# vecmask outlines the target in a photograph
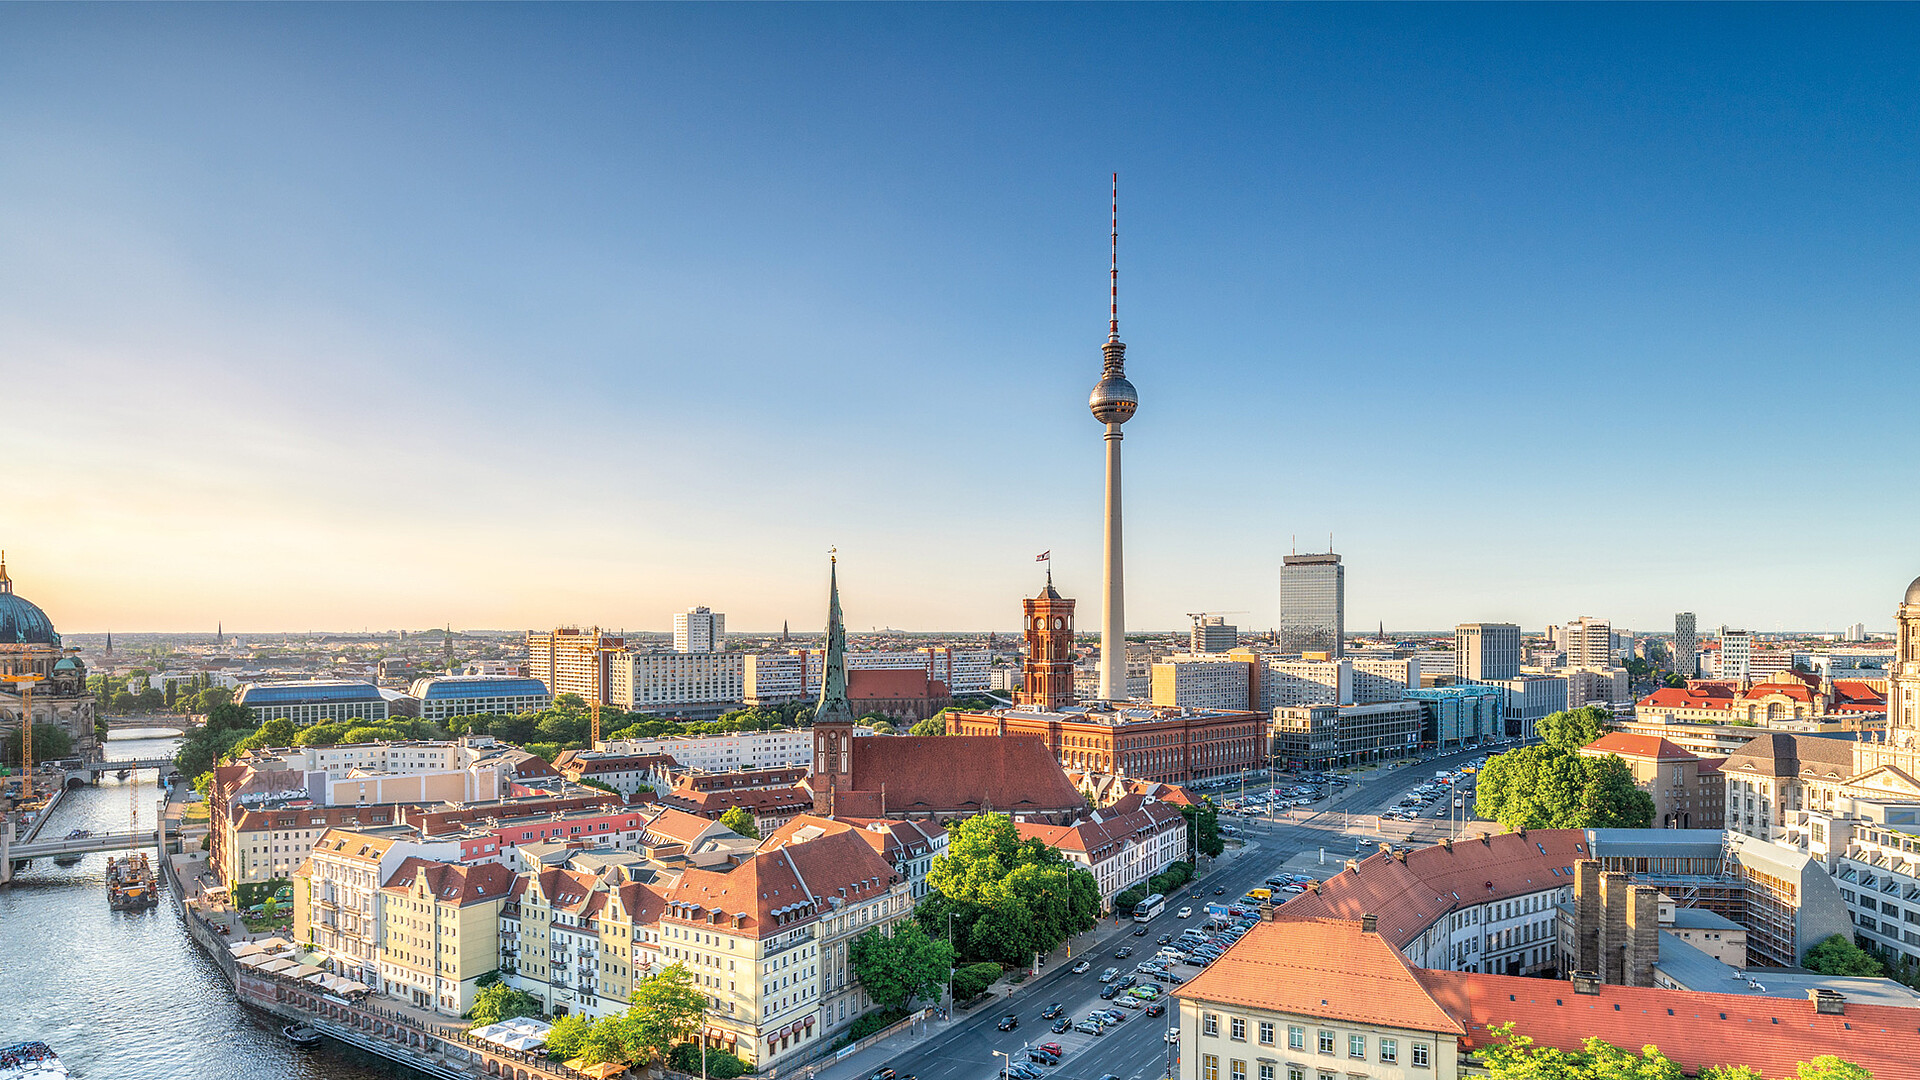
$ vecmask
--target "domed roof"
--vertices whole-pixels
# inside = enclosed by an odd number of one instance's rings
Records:
[[[65,671],[78,670],[80,666],[79,662],[73,657],[65,657],[54,665],[54,671]]]
[[[11,581],[6,572],[4,555],[0,553],[0,644],[23,644],[60,645],[60,639],[47,615],[34,604],[14,594]]]
[[[1911,605],[1920,605],[1920,577],[1917,577],[1909,586],[1905,594],[1904,603]]]

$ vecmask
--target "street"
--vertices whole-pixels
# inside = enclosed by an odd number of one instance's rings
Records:
[[[1312,816],[1298,821],[1233,818],[1223,812],[1221,821],[1243,827],[1244,855],[1202,861],[1203,876],[1169,897],[1165,913],[1150,922],[1147,937],[1131,937],[1133,922],[1125,917],[1117,928],[1111,918],[1095,930],[1070,941],[1073,959],[1092,960],[1092,970],[1077,976],[1058,952],[1040,977],[1017,988],[1009,998],[977,1006],[920,1043],[898,1048],[875,1047],[817,1071],[821,1080],[862,1080],[880,1066],[923,1080],[994,1080],[1005,1063],[994,1051],[1025,1060],[1025,1047],[1052,1041],[1066,1051],[1060,1065],[1044,1069],[1049,1080],[1095,1080],[1110,1073],[1124,1080],[1141,1080],[1168,1075],[1169,1049],[1163,1038],[1177,1009],[1169,1000],[1169,1014],[1155,1018],[1138,1009],[1101,1037],[1074,1031],[1054,1035],[1040,1012],[1057,1001],[1076,1022],[1095,1008],[1112,1004],[1099,999],[1101,970],[1111,965],[1125,974],[1154,953],[1156,938],[1205,923],[1204,904],[1236,901],[1298,854],[1325,848],[1328,874],[1338,872],[1355,852],[1356,831],[1368,854],[1379,840],[1425,844],[1449,833],[1450,819],[1423,816],[1411,822],[1386,821],[1384,830],[1374,828],[1378,814],[1441,769],[1455,767],[1480,755],[1477,747],[1447,756],[1375,770],[1313,809]],[[1018,1017],[1018,1029],[998,1032],[994,1025],[1009,1012]],[[1134,954],[1123,961],[1113,955],[1124,944],[1134,946]],[[1183,964],[1175,970],[1188,979],[1201,970]],[[1177,910],[1191,904],[1192,916],[1178,919]]]

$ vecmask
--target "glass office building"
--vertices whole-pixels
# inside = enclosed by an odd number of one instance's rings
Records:
[[[1336,553],[1285,556],[1281,576],[1281,643],[1283,651],[1294,652],[1320,651],[1337,658],[1344,653],[1344,568]]]

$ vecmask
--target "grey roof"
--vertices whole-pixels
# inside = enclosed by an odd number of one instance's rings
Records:
[[[1759,968],[1737,969],[1723,963],[1667,931],[1660,932],[1660,955],[1655,969],[1682,988],[1693,991],[1805,1000],[1809,989],[1820,988],[1834,990],[1844,995],[1850,1003],[1911,1007],[1920,1006],[1920,993],[1888,978],[1826,976],[1802,969]]]
[[[1741,929],[1740,924],[1719,914],[1703,908],[1676,907],[1673,924],[1676,928],[1692,930],[1737,931]]]
[[[1776,777],[1796,776],[1809,767],[1825,772],[1837,771],[1844,776],[1852,775],[1854,768],[1854,743],[1850,740],[1781,732],[1768,732],[1755,738],[1730,755],[1722,767],[1723,774],[1750,771]]]
[[[1634,857],[1713,858],[1721,854],[1723,833],[1719,830],[1695,829],[1649,829],[1586,829],[1590,849],[1596,857]]]

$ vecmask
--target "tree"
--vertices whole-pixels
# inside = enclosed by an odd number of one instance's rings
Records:
[[[64,726],[36,722],[33,726],[34,758],[37,763],[66,757],[72,753],[73,739]],[[7,733],[4,740],[4,759],[11,762],[21,762],[23,749],[20,731],[16,728]]]
[[[1068,865],[1058,850],[1035,838],[1022,841],[1010,819],[1005,814],[982,814],[950,828],[948,852],[934,860],[928,881],[940,900],[922,904],[921,923],[931,931],[945,933],[942,921],[950,912],[955,918],[954,944],[970,957],[989,957],[1009,963],[1024,963],[1033,951],[1050,951],[1068,936],[1091,928],[1098,917],[1098,906],[1085,903],[1089,886],[1098,891],[1088,871]],[[1075,885],[1074,875],[1085,875],[1090,881]]]
[[[676,963],[634,985],[626,1018],[625,1045],[633,1061],[663,1059],[674,1044],[692,1038],[698,1031],[708,997],[694,986],[693,977],[684,965]]]
[[[915,998],[933,995],[944,985],[955,962],[955,952],[949,943],[931,939],[917,922],[906,922],[897,926],[891,935],[883,935],[876,929],[868,929],[849,945],[849,960],[856,976],[870,997],[878,1004],[887,1008],[905,1010]]]
[[[1885,975],[1885,970],[1880,961],[1843,935],[1833,934],[1811,946],[1803,956],[1802,965],[1818,973],[1833,976],[1864,976],[1875,977]]]
[[[473,1007],[468,1016],[477,1027],[509,1019],[538,1016],[540,1012],[539,1002],[526,992],[512,987],[501,981],[495,981],[477,992]]]
[[[556,1018],[546,1036],[545,1049],[551,1058],[563,1061],[568,1060],[578,1055],[592,1029],[592,1022],[588,1017],[577,1013]]]
[[[743,837],[758,839],[760,834],[752,813],[742,806],[735,806],[722,813],[718,823]]]
[[[1794,1080],[1872,1080],[1872,1074],[1866,1068],[1833,1055],[1822,1055],[1805,1062],[1799,1063]]]
[[[669,1065],[672,1069],[693,1076],[704,1075],[713,1080],[731,1080],[754,1071],[740,1058],[731,1052],[716,1048],[708,1048],[703,1056],[700,1046],[696,1043],[691,1042],[675,1045],[669,1056]]]
[[[945,721],[938,717],[920,721],[912,725],[909,730],[909,734],[916,736],[943,736],[947,734]]]
[[[1760,1072],[1750,1066],[1738,1065],[1727,1065],[1725,1066],[1708,1066],[1703,1068],[1698,1075],[1698,1080],[1767,1080]]]
[[[1588,1038],[1580,1051],[1569,1052],[1550,1047],[1538,1047],[1530,1037],[1516,1033],[1514,1024],[1510,1022],[1489,1029],[1492,1037],[1481,1054],[1488,1075],[1496,1080],[1683,1080],[1681,1067],[1649,1044],[1638,1055],[1595,1038]]]
[[[1219,832],[1217,807],[1210,798],[1202,796],[1201,803],[1181,806],[1182,815],[1188,820],[1190,843],[1197,854],[1203,854],[1210,858],[1218,858],[1224,850],[1224,841]]]
[[[1538,746],[1509,751],[1490,760],[1479,776],[1475,807],[1477,815],[1499,821],[1509,829],[1536,828],[1650,828],[1654,809],[1651,796],[1637,788],[1624,762],[1615,755],[1587,757],[1554,747]]]
[[[1571,752],[1576,751],[1606,734],[1610,713],[1599,706],[1586,706],[1581,708],[1555,712],[1537,721],[1535,730],[1548,746]]]

